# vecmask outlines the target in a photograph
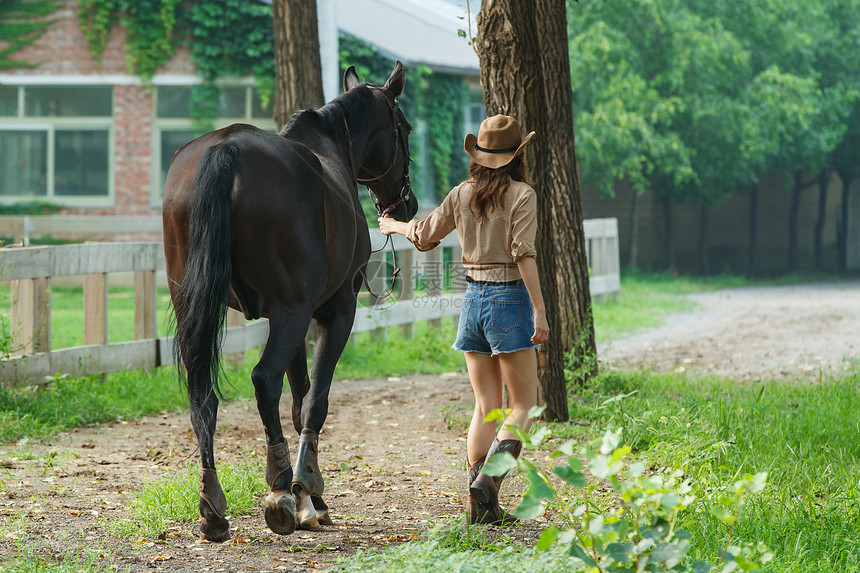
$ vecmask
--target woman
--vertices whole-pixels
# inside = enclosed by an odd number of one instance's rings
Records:
[[[462,248],[462,262],[467,271],[467,287],[453,349],[463,351],[476,403],[467,439],[467,458],[469,470],[469,518],[472,523],[507,523],[515,520],[501,509],[498,502],[499,487],[505,476],[494,478],[480,472],[484,462],[496,453],[505,451],[517,458],[523,446],[509,430],[508,426],[526,427],[528,410],[536,404],[538,383],[536,347],[547,340],[548,328],[535,259],[536,195],[526,181],[523,151],[535,132],[522,138],[517,121],[508,116],[496,115],[483,121],[477,137],[471,134],[465,137],[464,148],[471,159],[470,178],[453,189],[439,206],[424,220],[405,223],[386,217],[378,218],[382,234],[398,233],[405,236],[421,251],[431,250],[455,228]],[[490,412],[502,407],[502,385],[503,379],[509,393],[511,412],[497,434],[494,422],[483,422]]]

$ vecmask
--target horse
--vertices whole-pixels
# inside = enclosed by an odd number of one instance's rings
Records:
[[[227,307],[240,310],[248,320],[266,317],[269,321],[268,339],[251,377],[267,443],[265,521],[273,533],[287,535],[298,529],[316,529],[333,522],[323,497],[324,483],[318,464],[318,435],[326,419],[333,371],[351,333],[359,290],[371,250],[368,228],[358,195],[358,182],[368,186],[378,212],[408,222],[419,209],[409,181],[409,124],[395,99],[402,93],[406,70],[399,60],[383,87],[361,82],[353,66],[344,73],[344,92],[323,107],[296,112],[277,134],[239,123],[206,134],[179,148],[170,161],[162,204],[165,262],[176,327],[174,352],[183,365],[192,425],[198,442],[201,466],[199,485],[200,533],[205,540],[220,542],[230,538],[226,499],[217,476],[214,458],[214,436],[218,409],[221,342]],[[297,457],[293,468],[278,409],[286,372],[292,396],[292,423],[298,435]],[[304,341],[312,318],[317,321],[317,335],[310,377]]]

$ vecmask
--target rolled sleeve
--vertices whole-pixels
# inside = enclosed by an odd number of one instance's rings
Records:
[[[511,220],[512,237],[511,246],[511,255],[515,263],[524,257],[536,257],[535,240],[537,227],[536,220],[536,193],[531,189],[512,207]]]
[[[455,223],[452,193],[448,194],[440,206],[435,209],[423,220],[413,220],[408,223],[406,237],[420,251],[428,251],[438,246],[443,238],[455,229]]]

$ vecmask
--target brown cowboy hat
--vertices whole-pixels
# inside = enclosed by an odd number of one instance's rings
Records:
[[[508,164],[521,153],[534,135],[534,131],[530,132],[525,138],[521,137],[520,127],[514,118],[504,115],[496,115],[486,119],[481,123],[477,137],[472,134],[467,134],[464,143],[464,149],[471,159],[480,165],[490,168],[496,169]]]

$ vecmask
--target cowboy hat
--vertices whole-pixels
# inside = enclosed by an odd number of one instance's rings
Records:
[[[534,131],[530,132],[525,138],[521,137],[520,127],[514,118],[504,115],[496,115],[486,119],[481,123],[477,137],[472,134],[467,134],[464,143],[464,150],[474,162],[486,167],[496,169],[508,164],[521,153],[534,135]]]

